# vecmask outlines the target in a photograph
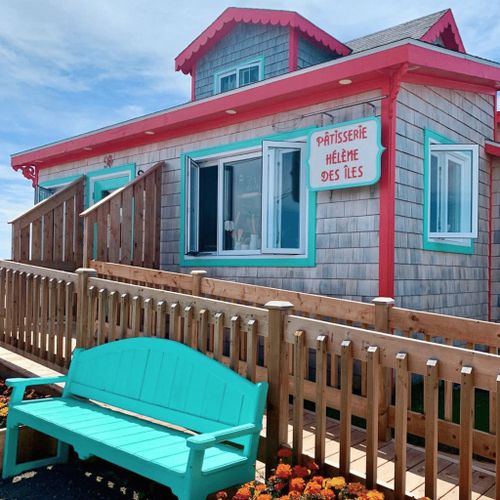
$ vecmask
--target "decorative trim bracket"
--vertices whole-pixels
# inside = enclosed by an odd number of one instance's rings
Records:
[[[31,180],[33,188],[36,188],[38,185],[38,168],[34,165],[23,165],[21,166],[12,166],[13,170],[17,171],[21,170],[22,173],[25,178]]]
[[[408,63],[405,63],[401,65],[400,64],[399,68],[391,72],[389,86],[389,96],[388,94],[389,102],[389,118],[391,119],[395,116],[396,108],[396,103],[397,99],[400,89],[402,79],[408,71]]]

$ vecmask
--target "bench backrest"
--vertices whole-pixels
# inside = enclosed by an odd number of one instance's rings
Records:
[[[64,395],[74,395],[108,404],[119,408],[190,429],[197,432],[208,432],[246,423],[253,423],[260,426],[267,392],[267,383],[253,384],[228,368],[197,351],[178,342],[163,339],[142,337],[116,341],[86,350],[76,350],[69,371]],[[248,439],[239,439],[240,444],[248,444]]]

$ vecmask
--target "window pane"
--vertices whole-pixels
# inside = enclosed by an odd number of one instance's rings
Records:
[[[211,166],[205,167],[199,169],[199,209],[198,218],[199,252],[217,252],[217,192],[218,166]]]
[[[443,237],[448,234],[456,237],[463,233],[470,233],[472,229],[473,178],[472,159],[472,153],[467,151],[445,149],[447,150],[434,150],[431,155],[430,168],[430,219],[429,224],[430,234],[438,233]]]
[[[301,158],[300,150],[277,148],[274,151],[274,163],[269,170],[270,176],[270,212],[268,238],[269,247],[280,249],[300,249],[300,210],[301,198],[300,180]]]
[[[224,92],[232,90],[236,88],[236,73],[231,74],[220,78],[220,92]]]
[[[262,162],[260,157],[224,163],[223,203],[224,221],[224,231],[223,244],[224,250],[257,250],[261,248],[260,239],[261,227],[262,185]]]
[[[257,82],[259,79],[259,65],[254,66],[250,67],[239,70],[239,87],[246,85]]]
[[[438,173],[439,164],[437,155],[431,155],[430,178],[430,232],[439,232],[438,225],[439,203]]]
[[[462,189],[462,184],[461,182],[462,178],[461,165],[458,163],[451,160],[448,163],[448,207],[447,205],[448,218],[447,231],[452,232],[459,232],[462,230],[461,215]]]

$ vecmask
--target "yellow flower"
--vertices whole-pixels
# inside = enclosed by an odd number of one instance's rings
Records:
[[[370,499],[380,500],[384,500],[384,494],[376,490],[370,490],[366,493],[366,497]]]
[[[346,482],[344,478],[345,477],[339,476],[338,477],[334,477],[329,479],[325,479],[324,483],[323,481],[323,486],[326,488],[340,489],[346,486]]]

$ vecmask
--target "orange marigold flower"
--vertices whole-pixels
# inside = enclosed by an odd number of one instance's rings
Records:
[[[290,499],[289,495],[285,495],[278,498],[280,499],[277,500],[290,500]]]
[[[289,489],[290,487],[290,491],[296,491],[301,492],[303,491],[305,487],[305,483],[304,479],[300,477],[296,477],[296,478],[291,479]]]
[[[216,494],[216,498],[217,500],[224,499],[228,498],[228,494],[224,491],[221,491]]]
[[[326,488],[341,489],[345,487],[346,486],[346,482],[344,478],[345,477],[339,476],[338,477],[328,478],[330,479],[325,479],[323,486]]]
[[[322,489],[320,492],[321,498],[325,500],[331,500],[335,499],[335,496],[334,492],[328,489]]]
[[[321,485],[323,485],[323,480],[325,479],[321,476],[313,476],[311,480],[312,481],[317,483]]]
[[[307,494],[314,495],[319,494],[322,488],[321,485],[315,482],[311,481],[309,481],[306,486],[305,489],[305,493]]]
[[[306,467],[298,465],[297,465],[293,467],[293,473],[294,477],[298,477],[303,478],[307,477],[309,475],[309,471]]]
[[[357,482],[355,482],[347,484],[347,489],[349,493],[354,494],[361,494],[366,493],[366,489],[365,488],[361,483]]]
[[[278,478],[282,478],[286,479],[292,476],[292,469],[290,465],[286,464],[279,464],[277,468],[276,469],[276,474],[275,474]]]
[[[366,497],[369,499],[380,500],[384,500],[384,494],[376,490],[369,490],[368,492],[367,490]]]
[[[265,490],[266,489],[266,485],[264,484],[257,484],[255,487],[255,491],[257,492],[261,492]]]
[[[239,489],[236,494],[234,498],[236,500],[248,500],[250,499],[252,495],[250,490],[249,487],[245,486]]]
[[[301,492],[295,491],[291,491],[288,496],[289,496],[290,499],[299,498],[301,497]]]
[[[259,494],[257,498],[257,500],[272,500],[272,496],[268,494]]]
[[[281,448],[278,452],[278,457],[280,458],[284,458],[291,457],[292,455],[292,450],[289,448]]]

